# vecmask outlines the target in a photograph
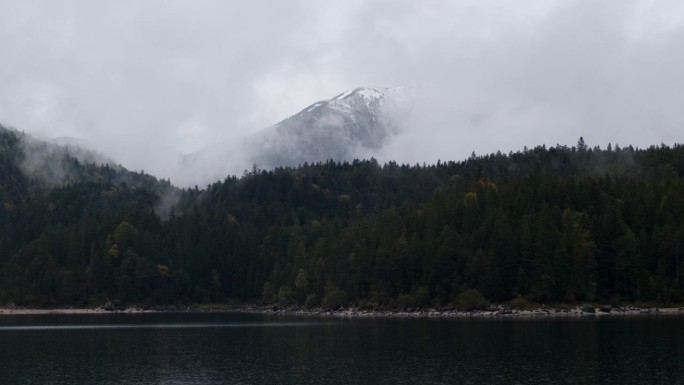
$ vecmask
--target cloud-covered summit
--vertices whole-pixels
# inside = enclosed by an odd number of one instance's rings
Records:
[[[412,163],[464,158],[474,151],[479,154],[538,145],[573,144],[581,135],[594,144],[616,143],[637,145],[682,142],[684,66],[684,1],[612,0],[599,1],[573,0],[464,0],[454,1],[352,0],[341,2],[298,0],[279,2],[260,0],[241,2],[163,0],[100,2],[80,0],[5,0],[0,3],[0,123],[54,138],[67,136],[86,140],[130,169],[141,170],[187,184],[202,183],[212,179],[198,172],[193,178],[180,175],[178,156],[258,132],[314,101],[328,98],[353,85],[407,85],[422,90],[419,105],[405,123],[406,129],[383,146],[378,159]],[[231,156],[246,160],[245,147],[236,146]],[[219,157],[209,170],[226,168],[226,159]]]
[[[403,131],[402,123],[409,114],[412,101],[411,91],[403,87],[386,88],[372,87],[359,87],[341,93],[330,99],[318,101],[276,124],[244,137],[228,140],[183,157],[179,166],[187,180],[180,179],[179,183],[186,185],[201,174],[206,183],[229,174],[238,174],[255,166],[266,169],[282,166],[295,166],[305,163],[323,162],[331,159],[337,161],[350,161],[357,158],[369,158],[379,151],[395,136]]]
[[[384,145],[389,138],[401,131],[401,117],[407,113],[407,91],[403,88],[379,88],[362,87],[346,91],[328,100],[316,102],[298,113],[269,128],[265,129],[249,138],[247,143],[251,153],[250,160],[259,167],[270,168],[280,166],[296,166],[305,162],[316,162],[329,160],[342,161],[371,156]]]

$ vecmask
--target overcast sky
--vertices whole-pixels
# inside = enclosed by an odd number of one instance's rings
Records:
[[[589,145],[632,144],[643,147],[653,144],[683,142],[684,120],[684,1],[595,0],[519,0],[293,1],[178,1],[174,0],[60,1],[3,0],[0,4],[0,122],[24,131],[53,137],[68,136],[84,139],[132,169],[143,169],[163,177],[173,176],[164,167],[170,153],[189,153],[223,140],[258,130],[279,121],[314,102],[358,86],[409,86],[420,91],[420,102],[406,132],[391,143],[378,157],[416,162],[466,158],[472,151],[481,154],[556,143],[572,145],[583,135]]]

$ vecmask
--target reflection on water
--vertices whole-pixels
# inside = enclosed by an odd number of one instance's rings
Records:
[[[315,325],[319,323],[293,322],[253,322],[251,323],[149,323],[127,324],[85,324],[43,325],[0,326],[0,332],[7,331],[42,331],[65,330],[92,330],[121,329],[177,329],[200,328],[240,328],[257,327],[261,328],[266,327],[301,327]]]
[[[118,314],[114,315],[78,315],[0,316],[0,378],[12,383],[93,384],[377,384],[567,384],[585,383],[608,384],[684,384],[684,317],[512,320],[340,319],[298,318],[244,314]]]

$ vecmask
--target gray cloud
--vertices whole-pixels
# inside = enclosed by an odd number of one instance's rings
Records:
[[[0,3],[0,122],[31,132],[82,138],[130,168],[144,170],[163,177],[174,177],[177,153],[186,153],[255,131],[283,119],[310,104],[356,86],[410,86],[419,90],[420,98],[406,131],[376,156],[382,159],[415,162],[465,158],[471,153],[515,150],[540,144],[572,144],[583,135],[591,145],[613,143],[638,145],[680,142],[684,116],[684,50],[684,6],[675,1],[648,2],[644,0],[560,1],[547,0],[513,1],[355,1],[342,2],[288,1],[227,2],[223,1],[8,1]],[[216,166],[233,172],[241,167],[229,167],[217,160]]]

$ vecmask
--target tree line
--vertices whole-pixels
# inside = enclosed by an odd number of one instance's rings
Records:
[[[684,185],[684,146],[654,146],[644,149],[614,146],[590,148],[582,139],[574,146],[537,147],[509,154],[499,153],[428,165],[380,164],[374,160],[304,164],[296,168],[254,169],[239,177],[232,176],[203,188],[175,189],[169,182],[119,168],[80,163],[66,153],[57,156],[70,178],[68,184],[48,185],[21,170],[21,134],[0,129],[0,301],[20,305],[92,305],[116,300],[124,303],[159,304],[227,302],[334,307],[351,305],[368,308],[413,308],[451,306],[467,295],[493,302],[520,300],[547,303],[651,301],[665,303],[684,300]],[[174,205],[161,208],[172,194]]]

